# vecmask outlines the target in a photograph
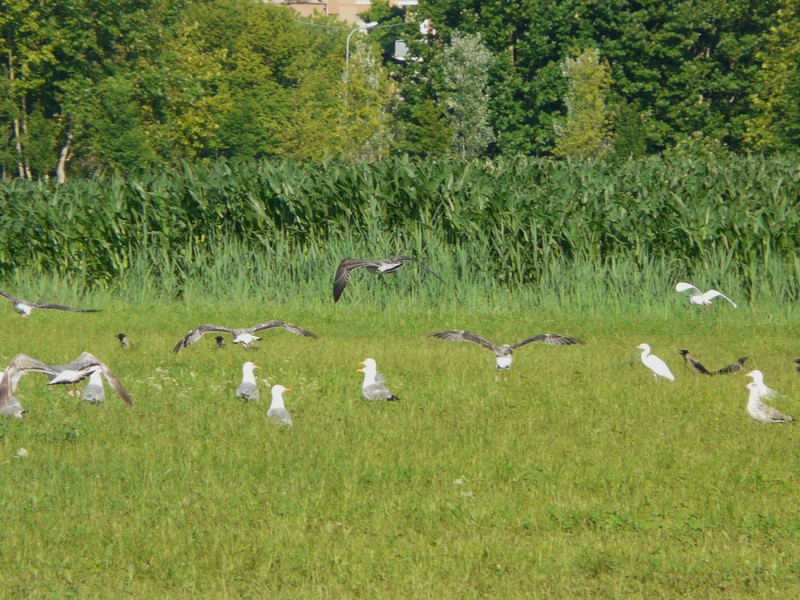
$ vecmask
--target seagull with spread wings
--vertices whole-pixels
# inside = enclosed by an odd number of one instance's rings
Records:
[[[730,302],[735,309],[738,306],[732,300],[720,292],[713,289],[703,292],[695,286],[685,282],[678,282],[675,287],[676,292],[690,291],[689,300],[690,304],[697,305],[711,305],[713,300],[718,297],[721,297]]]
[[[30,316],[34,308],[66,311],[73,312],[99,312],[99,309],[88,309],[68,307],[63,305],[43,302],[33,302],[20,299],[0,290],[0,296],[12,302],[15,311],[25,318]]]
[[[230,328],[221,326],[206,324],[201,325],[189,331],[176,345],[173,350],[173,354],[177,354],[181,349],[190,346],[197,341],[206,333],[214,331],[230,333],[234,336],[233,343],[240,344],[245,348],[249,348],[253,343],[263,338],[254,335],[256,332],[276,327],[285,329],[294,334],[317,339],[316,334],[295,325],[275,320],[273,320],[247,328]],[[217,339],[218,347],[222,347]]]
[[[0,405],[6,404],[15,393],[18,382],[21,376],[29,372],[37,372],[44,373],[50,380],[48,385],[73,385],[89,377],[96,371],[100,371],[104,376],[115,392],[126,404],[132,405],[131,398],[122,384],[108,367],[90,353],[84,352],[74,360],[64,365],[49,365],[39,360],[24,354],[18,354],[10,361],[5,370],[0,386]]]
[[[431,274],[445,284],[444,280],[427,266],[418,260],[410,256],[398,255],[383,259],[366,260],[347,258],[341,261],[335,273],[333,285],[333,294],[334,302],[337,302],[341,296],[349,280],[353,271],[359,268],[364,268],[369,272],[375,274],[387,274],[395,272],[404,266],[405,262],[411,261],[416,263],[424,270]]]
[[[520,347],[533,342],[542,342],[546,344],[560,346],[577,344],[586,345],[585,341],[577,338],[556,334],[538,334],[511,345],[496,345],[485,338],[471,331],[459,330],[450,330],[426,334],[425,338],[438,338],[458,342],[469,341],[474,342],[495,353],[496,359],[496,365],[497,369],[505,370],[511,367],[513,359],[513,351]]]

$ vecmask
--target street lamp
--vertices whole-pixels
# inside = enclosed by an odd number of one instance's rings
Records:
[[[344,80],[346,84],[349,80],[348,72],[349,68],[349,58],[350,52],[349,48],[351,36],[355,33],[359,31],[366,33],[368,30],[378,26],[378,22],[372,21],[373,22],[364,23],[352,29],[349,33],[347,37],[346,44],[346,59],[344,75]]]

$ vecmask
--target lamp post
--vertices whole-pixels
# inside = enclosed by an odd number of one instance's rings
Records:
[[[359,31],[366,33],[368,30],[373,28],[377,26],[379,22],[373,21],[372,22],[364,23],[352,29],[349,33],[346,40],[346,58],[344,76],[344,81],[347,83],[349,80],[348,72],[349,70],[349,63],[350,49],[349,51],[350,40],[353,34]]]

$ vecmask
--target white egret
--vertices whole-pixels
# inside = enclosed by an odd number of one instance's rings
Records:
[[[660,377],[666,378],[671,381],[675,380],[674,376],[664,361],[655,355],[650,354],[651,349],[649,345],[645,343],[637,345],[637,348],[642,350],[641,359],[644,365],[654,373],[656,380]]]

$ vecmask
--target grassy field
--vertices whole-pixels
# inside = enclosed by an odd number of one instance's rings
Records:
[[[135,402],[131,410],[111,394],[99,407],[79,403],[35,373],[21,379],[17,394],[29,412],[25,419],[0,421],[0,505],[3,514],[1,597],[432,597],[792,597],[800,590],[799,426],[761,425],[746,416],[745,376],[704,377],[688,372],[676,350],[686,347],[709,368],[718,368],[743,355],[766,375],[766,383],[787,395],[772,404],[800,418],[800,378],[791,361],[800,355],[795,314],[723,303],[699,310],[674,293],[623,309],[586,311],[568,302],[535,305],[498,294],[479,309],[399,297],[384,306],[357,302],[368,290],[355,285],[340,303],[110,303],[102,313],[81,315],[40,311],[25,321],[0,304],[0,360],[22,351],[52,363],[65,363],[87,349],[105,361],[123,381]],[[169,350],[186,331],[203,322],[244,327],[268,319],[288,320],[320,334],[318,342],[270,329],[257,350],[215,349],[211,334],[174,357]],[[426,332],[452,328],[471,329],[499,343],[512,343],[536,333],[553,332],[585,338],[587,346],[553,347],[532,344],[517,350],[511,371],[497,372],[492,355],[476,345],[421,339]],[[358,361],[373,356],[400,402],[371,404],[362,399]],[[284,430],[267,421],[268,384],[293,387],[285,398],[295,426]],[[233,398],[244,360],[257,363],[263,400],[247,404]],[[657,383],[641,363],[636,345],[646,341],[671,367],[678,381]],[[126,332],[135,346],[124,351],[113,334]]]

